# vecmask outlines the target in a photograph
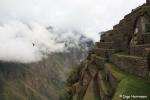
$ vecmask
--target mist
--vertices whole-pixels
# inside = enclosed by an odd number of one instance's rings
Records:
[[[9,21],[9,22],[4,24],[0,26],[0,60],[18,62],[18,61],[21,62],[27,63],[41,60],[44,57],[48,54],[55,51],[62,51],[64,46],[62,43],[56,43],[55,38],[58,37],[57,34],[53,34],[48,31],[43,25],[37,23],[33,23],[29,25],[27,25],[19,21]]]
[[[29,63],[39,61],[47,57],[48,54],[55,52],[60,52],[64,51],[64,43],[55,40],[61,39],[59,40],[67,39],[74,36],[77,42],[81,35],[72,33],[76,31],[85,36],[95,41],[99,41],[99,32],[111,29],[113,25],[118,24],[119,20],[123,18],[125,14],[129,13],[132,9],[137,7],[145,2],[145,0],[106,0],[1,0],[0,3],[0,60],[3,61],[14,62]],[[50,31],[46,28],[50,26],[54,27],[55,31]]]

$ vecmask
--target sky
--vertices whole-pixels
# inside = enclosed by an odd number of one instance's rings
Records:
[[[56,32],[50,32],[44,28],[52,25],[56,29],[60,31],[65,31],[75,37],[72,31],[76,31],[81,33],[87,37],[92,39],[97,42],[100,38],[98,33],[107,30],[112,29],[113,25],[117,24],[125,15],[131,12],[131,10],[143,4],[147,0],[0,0],[0,56],[0,60],[7,61],[11,61],[27,63],[41,60],[45,55],[45,54],[50,53],[54,51],[58,51],[63,49],[64,44],[56,43],[55,39],[58,37],[61,38]],[[33,47],[33,43],[37,44]]]

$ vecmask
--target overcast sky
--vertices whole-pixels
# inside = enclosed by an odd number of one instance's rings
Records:
[[[9,19],[15,19],[23,21],[30,23],[31,21],[35,21],[39,23],[41,23],[45,25],[50,25],[64,29],[69,29],[78,30],[84,32],[88,34],[94,34],[94,33],[99,31],[103,31],[107,29],[111,29],[113,25],[118,23],[120,19],[122,19],[124,15],[128,13],[134,8],[145,3],[146,0],[0,0],[0,21],[6,21]],[[95,39],[97,39],[96,36]]]
[[[51,49],[49,51],[54,51],[59,48],[59,49],[64,45],[56,44],[55,39],[56,35],[50,33],[44,28],[48,26],[52,26],[58,29],[63,30],[70,30],[78,31],[82,33],[86,36],[98,42],[99,38],[98,32],[105,31],[112,28],[116,24],[127,14],[133,9],[143,4],[147,0],[0,0],[0,56],[0,60],[15,61],[21,60],[20,62],[30,62],[37,60],[36,58],[42,59],[43,50]],[[32,43],[36,43],[36,47],[32,47]],[[72,34],[72,32],[69,33]]]

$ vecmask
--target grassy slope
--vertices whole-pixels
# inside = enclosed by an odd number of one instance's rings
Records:
[[[144,79],[143,79],[140,77],[135,76],[127,73],[121,70],[114,65],[113,64],[109,64],[109,67],[110,69],[113,73],[120,81],[120,82],[116,90],[116,92],[113,98],[113,100],[123,100],[118,96],[123,95],[127,95],[132,96],[130,95],[141,96],[148,96],[148,98],[146,99],[142,99],[143,100],[150,100],[150,82]],[[127,99],[129,100],[133,100],[133,99]],[[140,100],[140,99],[137,99],[137,100]],[[136,100],[136,99],[134,99],[135,100]]]
[[[102,89],[102,90],[104,93],[105,94],[109,96],[111,93],[112,95],[112,86],[111,88],[110,84],[107,84],[109,83],[105,81],[104,76],[104,71],[100,71],[99,76],[99,83]]]

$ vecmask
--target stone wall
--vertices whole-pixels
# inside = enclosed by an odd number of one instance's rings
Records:
[[[117,55],[113,55],[111,58],[111,61],[119,67],[124,70],[130,73],[135,74],[139,76],[141,76],[147,78],[148,78],[148,65],[147,60],[141,57],[131,56],[126,55],[122,55],[116,54]]]
[[[150,0],[146,0],[146,3],[149,4],[150,4]]]
[[[77,89],[73,91],[72,96],[73,100],[112,100],[116,92],[119,84],[121,83],[121,81],[130,76],[140,79],[142,78],[146,80],[150,79],[150,34],[145,27],[146,25],[150,23],[150,6],[147,4],[143,4],[145,5],[140,6],[132,11],[132,12],[124,17],[118,24],[113,27],[113,29],[103,33],[101,36],[101,40],[100,41],[96,43],[96,47],[91,50],[86,60],[86,63],[79,76],[80,78],[77,83],[74,83],[71,88],[75,89]],[[142,18],[147,21],[141,22]],[[114,100],[120,100],[118,99],[113,99]],[[138,30],[137,32],[137,28],[139,28]],[[77,88],[80,87],[80,89]],[[75,93],[73,92],[76,91]]]
[[[150,32],[148,33],[143,34],[144,42],[146,44],[150,43]]]
[[[119,82],[119,80],[115,77],[106,64],[105,65],[104,69],[105,73],[105,77],[106,81],[108,81],[112,87],[113,88],[115,89],[117,86]]]
[[[113,49],[114,48],[113,43],[114,42],[96,42],[96,47],[101,48],[109,49]]]
[[[116,25],[112,28],[114,29],[106,32],[103,32],[102,36],[101,34],[101,42],[114,42],[114,46],[117,51],[122,51],[120,50],[125,51],[123,50],[127,51],[129,47],[130,42],[133,36],[135,27],[137,21],[140,16],[144,16],[145,14],[150,17],[150,10],[149,6],[146,6],[145,4],[133,10],[132,11],[132,12],[124,17],[124,19],[123,19],[119,22],[120,23]],[[148,39],[145,39],[145,41],[148,41]]]
[[[150,46],[150,44],[145,44],[143,45],[138,45],[131,47],[130,48],[130,55],[140,56],[144,56],[142,57],[146,56],[146,48],[149,48]]]
[[[94,48],[93,50],[93,54],[94,53],[98,56],[100,56],[106,58],[110,56],[114,53],[115,53],[115,50],[113,49],[108,49],[98,48]]]

